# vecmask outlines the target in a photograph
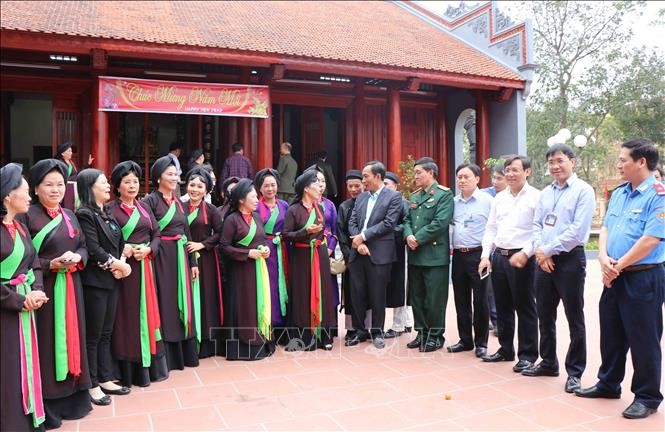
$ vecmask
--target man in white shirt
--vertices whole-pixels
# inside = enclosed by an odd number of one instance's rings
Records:
[[[492,205],[482,244],[483,248],[478,271],[482,274],[489,267],[495,293],[500,349],[494,354],[482,358],[486,362],[513,361],[515,357],[514,343],[515,321],[515,312],[518,318],[518,361],[512,370],[518,372],[531,367],[538,357],[538,326],[533,279],[534,271],[533,246],[532,241],[534,212],[539,199],[540,192],[526,182],[531,173],[530,160],[524,156],[510,156],[505,163],[505,176],[509,187],[497,195]],[[491,264],[489,258],[494,249]]]

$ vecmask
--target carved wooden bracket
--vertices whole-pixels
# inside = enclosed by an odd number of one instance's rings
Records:
[[[96,70],[103,70],[107,69],[108,65],[108,60],[107,51],[102,49],[94,48],[91,51],[92,64],[92,68]]]

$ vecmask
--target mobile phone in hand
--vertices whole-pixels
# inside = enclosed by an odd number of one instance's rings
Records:
[[[482,280],[488,277],[490,273],[489,268],[490,267],[485,267],[482,272],[480,276],[481,281]]]

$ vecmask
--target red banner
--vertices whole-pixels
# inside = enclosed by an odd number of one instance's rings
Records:
[[[267,86],[182,82],[112,77],[99,77],[99,111],[105,111],[211,115],[226,116],[268,118],[270,111],[269,90]]]

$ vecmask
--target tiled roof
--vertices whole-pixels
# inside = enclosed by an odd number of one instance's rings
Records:
[[[272,2],[152,1],[2,1],[0,25],[1,29],[148,42],[158,44],[173,44],[290,55],[301,57],[451,73],[520,81],[521,76],[447,33],[434,27],[396,5],[388,2],[359,1],[355,2]]]

